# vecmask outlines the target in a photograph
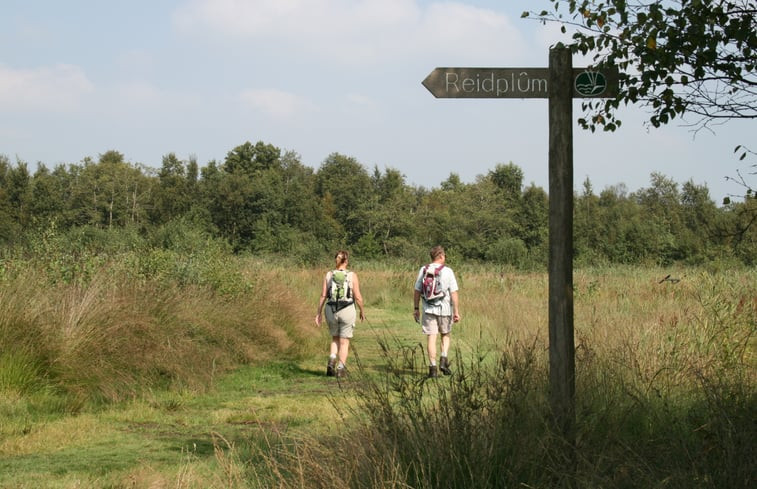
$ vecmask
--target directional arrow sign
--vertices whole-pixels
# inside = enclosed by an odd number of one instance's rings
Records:
[[[548,68],[436,68],[421,83],[437,98],[549,98]],[[605,69],[601,71],[585,68],[573,68],[573,98],[611,98],[617,96],[618,78],[618,69]]]

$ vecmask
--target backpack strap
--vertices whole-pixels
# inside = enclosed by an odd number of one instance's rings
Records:
[[[333,277],[333,270],[332,270],[328,272],[327,273],[326,277],[327,287],[327,304],[331,299],[331,293]]]
[[[345,269],[345,285],[347,288],[346,293],[346,297],[348,300],[352,299],[352,286],[351,284],[352,272],[347,269]]]

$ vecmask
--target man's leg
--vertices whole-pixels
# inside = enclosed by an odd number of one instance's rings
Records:
[[[427,334],[427,349],[430,365],[436,365],[437,348],[436,344],[437,340],[437,334]]]
[[[448,358],[448,354],[450,345],[450,333],[443,333],[441,341],[441,355],[439,364],[439,368],[444,375],[451,375],[450,363]]]
[[[428,378],[436,378],[438,375],[438,368],[436,364],[436,344],[437,334],[427,334],[427,346],[429,361],[429,371]]]
[[[441,335],[441,353],[443,356],[447,356],[450,347],[451,339],[450,333],[446,333]]]

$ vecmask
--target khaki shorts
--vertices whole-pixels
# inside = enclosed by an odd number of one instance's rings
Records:
[[[325,317],[332,337],[349,338],[353,337],[355,323],[356,321],[356,309],[354,304],[348,306],[338,311],[334,312],[332,306],[326,303],[325,308]]]
[[[451,333],[453,318],[452,316],[439,316],[427,313],[424,312],[422,316],[422,321],[421,321],[423,333],[427,335],[438,334],[447,334]]]

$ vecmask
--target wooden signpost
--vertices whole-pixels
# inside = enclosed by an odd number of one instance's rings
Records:
[[[573,69],[571,51],[562,45],[549,50],[549,68],[435,68],[422,83],[436,98],[547,98],[549,102],[549,333],[550,397],[552,411],[558,427],[572,444],[575,436],[575,356],[573,310],[573,129],[572,98],[604,98],[617,96],[618,70]]]
[[[421,82],[436,98],[549,98],[550,68],[436,68]],[[600,72],[583,68],[577,68],[566,71],[572,74],[572,97],[598,98],[616,95],[618,74],[616,70]]]

